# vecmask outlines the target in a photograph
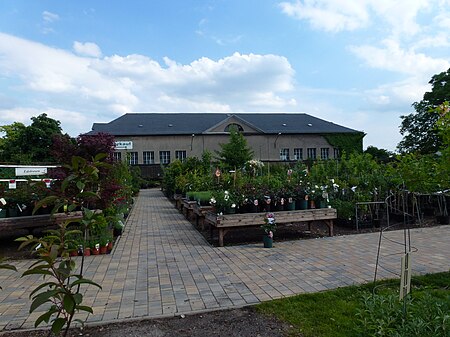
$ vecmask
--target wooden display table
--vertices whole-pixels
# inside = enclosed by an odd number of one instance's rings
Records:
[[[202,206],[197,204],[193,205],[193,212],[195,216],[195,222],[197,227],[200,226],[202,231],[203,229],[204,231],[205,218],[207,213],[213,211],[213,206]]]
[[[218,229],[219,237],[219,246],[222,247],[224,243],[224,237],[230,229],[235,228],[261,226],[264,222],[265,213],[255,213],[233,214],[218,215],[209,211],[205,217],[205,222]],[[328,226],[329,232],[329,236],[333,236],[333,220],[337,218],[337,214],[336,209],[330,208],[324,208],[320,209],[299,210],[291,211],[286,211],[272,212],[275,216],[276,223],[281,224],[307,222],[310,230],[311,224],[315,221],[323,221]]]

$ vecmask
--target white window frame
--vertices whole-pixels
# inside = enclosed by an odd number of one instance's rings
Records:
[[[317,152],[316,148],[307,148],[307,157],[308,159],[312,159],[315,160],[317,157]]]
[[[322,148],[320,149],[321,153],[321,158],[322,160],[326,160],[329,159],[329,148]]]
[[[143,164],[146,165],[155,164],[155,160],[154,151],[143,151]]]
[[[170,164],[170,151],[159,151],[159,154],[160,164]]]
[[[280,160],[283,161],[287,161],[291,160],[289,158],[289,148],[282,148],[280,151]]]
[[[138,152],[128,152],[128,157],[130,166],[131,165],[138,165],[138,158],[139,160]]]
[[[187,151],[185,150],[176,150],[175,153],[175,159],[177,159],[181,161],[182,162],[184,162],[186,160],[187,156]]]
[[[303,160],[303,148],[294,148],[294,160]]]
[[[113,161],[116,162],[120,162],[122,159],[122,153],[120,152],[113,152]]]

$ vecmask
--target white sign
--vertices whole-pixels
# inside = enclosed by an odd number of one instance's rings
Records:
[[[47,168],[45,167],[18,167],[16,168],[15,169],[15,175],[18,176],[41,175],[46,175],[47,173]]]
[[[16,189],[16,180],[9,180],[9,189]]]
[[[116,141],[115,144],[115,149],[118,150],[129,150],[133,149],[133,142],[131,141]]]

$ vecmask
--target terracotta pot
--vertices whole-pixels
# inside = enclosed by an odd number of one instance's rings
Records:
[[[85,247],[84,250],[84,256],[90,256],[91,254],[91,249],[89,247]]]
[[[106,254],[107,252],[107,246],[105,245],[106,246],[101,246],[100,249],[100,254]]]
[[[78,256],[78,251],[77,250],[74,250],[70,251],[69,255],[72,257],[77,256]]]
[[[107,248],[110,252],[113,248],[113,242],[109,242]]]
[[[100,253],[100,249],[92,248],[91,250],[91,254],[94,255],[99,255]]]

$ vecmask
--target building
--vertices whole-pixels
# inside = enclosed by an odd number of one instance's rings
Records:
[[[128,158],[131,164],[142,166],[167,164],[176,159],[182,160],[192,156],[200,157],[205,150],[213,152],[220,149],[220,144],[229,142],[229,131],[231,127],[236,127],[245,136],[248,145],[254,152],[254,158],[263,161],[293,161],[311,159],[332,159],[337,157],[342,149],[337,142],[332,141],[338,137],[354,136],[358,146],[362,151],[362,140],[364,133],[329,122],[303,113],[128,113],[108,123],[94,123],[90,135],[102,132],[114,135],[116,139],[116,159]]]

